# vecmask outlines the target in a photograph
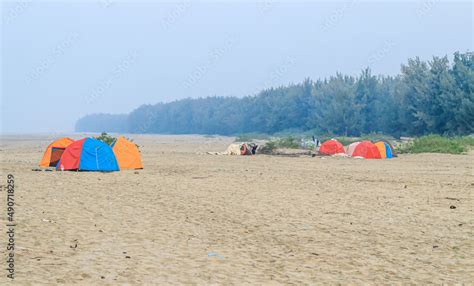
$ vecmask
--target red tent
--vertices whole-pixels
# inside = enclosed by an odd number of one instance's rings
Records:
[[[320,146],[319,153],[325,155],[332,155],[341,153],[345,153],[345,151],[343,145],[338,141],[334,139],[332,139],[325,142]]]
[[[368,159],[380,159],[382,158],[380,153],[379,150],[376,145],[369,141],[363,141],[358,144],[355,148],[352,154],[353,157],[362,157]]]

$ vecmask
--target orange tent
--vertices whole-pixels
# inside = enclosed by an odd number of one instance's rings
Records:
[[[383,158],[389,158],[398,157],[392,144],[389,142],[383,139],[379,140],[374,143],[377,147],[379,150],[382,157]]]
[[[379,152],[380,152],[381,158],[387,158],[385,143],[386,142],[380,141],[377,142],[373,144],[378,148]]]
[[[128,141],[127,139],[122,136],[120,136],[114,143],[112,146],[113,151],[117,160],[120,170],[127,169],[143,169],[140,153],[137,146],[132,142]]]
[[[64,137],[66,138],[61,138],[49,144],[46,150],[42,159],[39,164],[40,167],[55,167],[66,147],[75,141],[72,139],[68,138]]]

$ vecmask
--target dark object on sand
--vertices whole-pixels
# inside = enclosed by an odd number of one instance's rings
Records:
[[[452,205],[451,204],[450,209],[456,209],[456,206]]]
[[[252,155],[255,155],[258,147],[258,145],[254,144],[253,143],[253,147],[251,144],[252,151],[251,149]]]

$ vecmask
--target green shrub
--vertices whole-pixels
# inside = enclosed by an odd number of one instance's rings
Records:
[[[117,138],[114,137],[109,135],[105,132],[102,132],[100,136],[98,136],[93,138],[101,141],[109,145],[110,146]]]
[[[474,147],[474,136],[463,136],[461,137],[455,137],[454,139],[461,144],[468,147]]]
[[[282,148],[288,148],[295,149],[300,148],[300,143],[298,139],[292,136],[288,136],[290,137],[284,137],[277,140],[276,143],[277,147]]]
[[[273,153],[271,152],[277,148],[275,141],[269,141],[264,145],[262,146],[258,152],[264,154],[268,154]]]
[[[301,148],[300,145],[300,140],[294,137],[290,136],[286,137],[269,140],[261,149],[260,152],[264,153],[273,151],[274,149],[281,148],[297,149]]]
[[[400,146],[399,153],[440,153],[457,154],[461,154],[467,152],[468,146],[472,146],[472,141],[467,139],[453,138],[444,137],[439,135],[429,135],[418,138],[413,141],[406,144]]]

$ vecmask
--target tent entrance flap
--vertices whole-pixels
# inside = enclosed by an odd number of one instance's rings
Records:
[[[53,147],[51,151],[51,155],[50,162],[49,166],[52,167],[56,167],[56,166],[62,155],[65,149],[66,148],[57,148]]]

